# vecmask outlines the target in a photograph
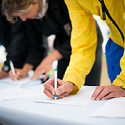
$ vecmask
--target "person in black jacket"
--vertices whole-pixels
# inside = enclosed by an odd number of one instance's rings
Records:
[[[13,22],[14,21],[11,17],[16,16],[14,17],[19,17],[22,21],[26,21],[28,19],[36,20],[36,19],[40,20],[36,23],[34,21],[34,24],[38,29],[39,30],[47,36],[51,35],[52,34],[56,34],[56,37],[54,41],[54,46],[56,50],[45,58],[43,60],[40,65],[39,65],[35,71],[33,78],[40,78],[40,75],[44,73],[45,73],[46,77],[49,71],[54,60],[59,60],[58,65],[58,78],[62,79],[63,76],[67,66],[68,66],[70,58],[71,51],[70,40],[70,36],[71,28],[70,21],[68,16],[66,16],[64,17],[58,7],[59,5],[57,0],[48,0],[48,3],[46,4],[45,0],[38,0],[34,1],[30,0],[22,0],[21,6],[22,4],[23,6],[21,9],[17,0],[14,0],[10,2],[9,0],[4,0],[3,3],[4,11],[9,21]],[[95,70],[98,71],[99,68],[99,71],[98,76],[99,76],[99,80],[96,81],[95,79],[89,84],[87,85],[99,85],[100,80],[101,68],[101,59],[99,56],[99,59],[95,65],[98,65],[98,61],[99,62],[99,66],[100,67]],[[97,24],[97,28],[98,36],[100,39],[98,39],[99,47],[101,53],[101,49],[102,39],[102,34]],[[89,81],[91,79],[92,81],[92,75],[90,78],[88,77]],[[68,12],[66,12],[66,15],[68,15]],[[30,4],[25,4],[29,2]],[[66,22],[65,24],[65,20],[67,20]],[[64,18],[68,17],[67,19]],[[42,3],[42,4],[39,3],[43,2]],[[100,56],[101,56],[101,54],[100,52]],[[44,81],[46,79],[45,77]],[[65,4],[64,5],[66,8]],[[48,9],[47,7],[48,4]],[[14,9],[12,8],[15,7]],[[7,9],[10,8],[12,9]],[[10,10],[12,11],[7,11]],[[40,9],[41,7],[41,11]]]
[[[41,33],[35,28],[37,27],[31,27],[32,23],[32,20],[27,20],[26,22],[22,22],[20,19],[14,24],[9,23],[4,15],[2,11],[0,11],[0,41],[5,48],[7,53],[6,60],[4,63],[4,67],[3,65],[1,72],[0,70],[0,79],[4,78],[8,76],[8,72],[10,71],[9,62],[11,60],[13,61],[16,73],[17,73],[17,79],[21,79],[21,78],[26,76],[29,70],[34,69],[39,65],[41,61],[47,54],[46,47],[45,49],[44,42],[45,42],[43,37]],[[10,76],[11,78],[11,74],[10,72]],[[0,2],[2,2],[1,0]]]

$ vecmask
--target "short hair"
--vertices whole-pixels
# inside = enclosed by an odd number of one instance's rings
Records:
[[[38,4],[39,6],[40,12],[43,13],[42,11],[46,11],[45,7],[46,8],[47,8],[46,4],[43,4],[47,2],[44,0],[4,0],[2,1],[2,5],[4,12],[4,13],[7,18],[7,20],[11,22],[11,23],[15,23],[14,16],[13,14],[17,12],[22,12],[20,11],[25,10],[32,4]]]

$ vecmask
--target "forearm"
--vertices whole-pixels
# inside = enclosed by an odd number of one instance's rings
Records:
[[[51,60],[53,61],[62,59],[63,57],[58,50],[56,50],[49,55],[48,56],[50,59]]]

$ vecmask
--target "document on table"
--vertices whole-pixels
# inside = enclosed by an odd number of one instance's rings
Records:
[[[15,81],[13,80],[9,77],[5,78],[0,80],[3,82],[15,84],[21,85],[26,83],[31,82],[30,77],[26,77],[20,80]]]
[[[81,90],[75,95],[70,95],[66,97],[59,99],[55,100],[46,96],[42,96],[41,100],[37,100],[34,102],[43,103],[47,103],[56,104],[71,105],[81,105],[82,106],[87,104],[92,101],[91,98],[91,96],[94,90],[83,90],[85,89]]]
[[[0,92],[0,101],[8,100],[13,99],[15,99],[25,97],[39,96],[42,94],[30,91],[24,90],[20,88],[8,88],[6,89],[1,89]]]
[[[125,118],[125,97],[118,97],[120,98],[115,98],[108,100],[107,101],[104,105],[99,108],[94,114],[91,115],[94,117],[110,117],[121,118]]]

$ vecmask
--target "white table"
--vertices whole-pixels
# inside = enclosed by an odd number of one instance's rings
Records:
[[[5,101],[0,101],[0,123],[4,125],[125,125],[125,119],[116,118],[118,119],[112,118],[97,118],[91,117],[91,113],[92,115],[99,107],[103,105],[106,101],[93,101],[84,106],[76,106],[60,105],[41,103],[36,103],[33,101],[40,99],[40,96],[35,96],[37,97],[31,97],[16,99]],[[43,85],[39,82],[41,81],[35,81],[21,86],[22,89],[37,92],[43,92]],[[16,86],[16,85],[5,83],[0,82],[0,89],[11,88]],[[89,89],[93,89],[96,87],[85,86],[81,89],[86,89],[91,90]]]

